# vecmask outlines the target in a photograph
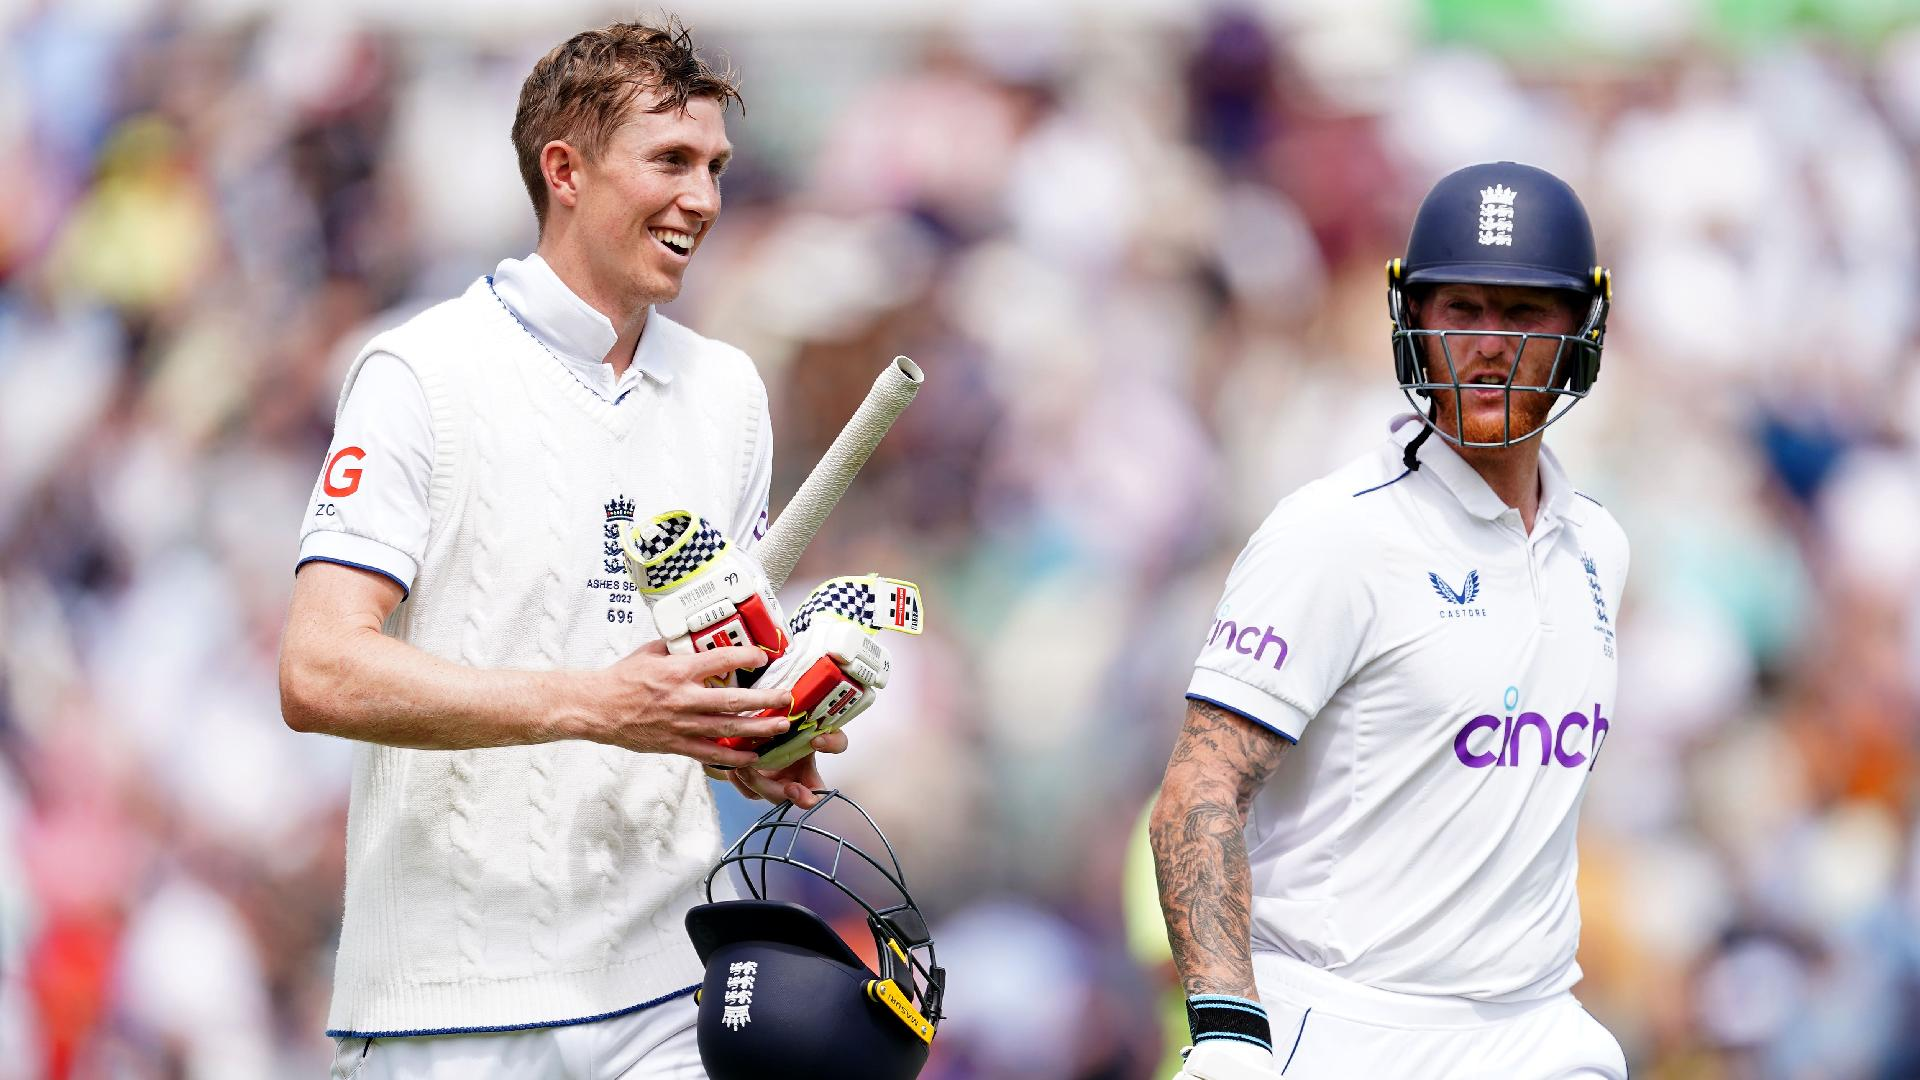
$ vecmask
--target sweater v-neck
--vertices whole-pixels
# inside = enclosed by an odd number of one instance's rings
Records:
[[[514,363],[533,368],[535,379],[541,380],[615,437],[624,439],[632,431],[641,402],[627,400],[647,395],[649,382],[643,378],[611,402],[584,384],[519,317],[499,294],[490,275],[484,278],[489,299],[502,324],[500,334],[513,343],[508,350]]]

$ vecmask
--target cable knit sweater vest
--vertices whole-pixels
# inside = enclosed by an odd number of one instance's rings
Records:
[[[693,987],[702,973],[682,922],[722,846],[714,804],[696,762],[573,741],[453,752],[357,745],[349,810],[345,909],[328,1034],[387,1035],[528,1027],[592,1019],[637,1007]],[[603,668],[655,636],[610,539],[613,521],[685,506],[715,521],[732,520],[746,487],[766,391],[747,356],[655,315],[645,332],[674,336],[672,382],[645,379],[616,407],[586,389],[524,328],[482,279],[465,293],[370,341],[346,377],[349,389],[364,359],[378,350],[397,355],[418,376],[429,404],[435,438],[430,536],[414,588],[386,624],[386,632],[437,656],[476,668],[536,670]]]

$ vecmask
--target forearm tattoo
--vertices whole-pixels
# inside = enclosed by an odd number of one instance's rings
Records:
[[[1251,881],[1243,831],[1245,815],[1255,793],[1276,768],[1290,743],[1249,721],[1203,702],[1190,701],[1185,724],[1172,754],[1150,828],[1160,896],[1176,967],[1187,995],[1210,993],[1256,998],[1251,962],[1250,933]]]

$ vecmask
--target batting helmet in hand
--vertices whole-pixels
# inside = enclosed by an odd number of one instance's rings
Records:
[[[913,1080],[924,1066],[940,1019],[946,972],[936,963],[931,932],[905,885],[897,856],[870,816],[847,796],[833,790],[805,812],[786,802],[763,815],[723,856],[707,879],[708,902],[687,912],[687,928],[706,970],[698,996],[698,1046],[711,1080],[846,1080]],[[769,871],[802,876],[795,884],[823,881],[859,905],[874,941],[880,970],[871,970],[827,922],[807,907],[769,897]],[[885,849],[884,863],[830,827],[821,811],[850,807]],[[736,866],[752,898],[713,902],[715,878]]]

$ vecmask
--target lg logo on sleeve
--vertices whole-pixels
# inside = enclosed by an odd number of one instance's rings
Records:
[[[359,462],[365,458],[365,450],[356,446],[348,446],[335,453],[327,462],[323,475],[323,490],[330,497],[341,498],[352,495],[359,486],[364,469],[350,465],[342,466],[343,461]]]

